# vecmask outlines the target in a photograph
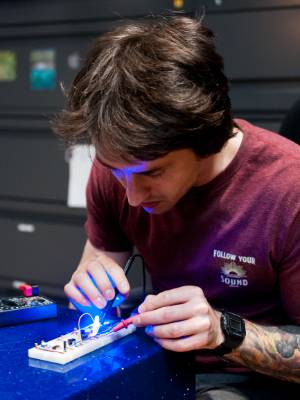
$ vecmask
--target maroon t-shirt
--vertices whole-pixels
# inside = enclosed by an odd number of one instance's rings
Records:
[[[241,120],[236,120],[244,135],[239,151],[229,166],[213,180],[202,186],[193,188],[169,211],[161,215],[149,214],[141,207],[129,207],[124,189],[109,170],[95,160],[87,189],[88,218],[86,224],[87,235],[94,246],[105,251],[125,251],[135,246],[143,256],[152,279],[154,289],[160,291],[185,285],[196,285],[201,287],[211,305],[217,308],[226,308],[253,321],[271,324],[300,323],[300,146],[278,135]]]

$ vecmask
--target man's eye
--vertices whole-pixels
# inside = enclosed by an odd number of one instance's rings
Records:
[[[158,177],[162,176],[162,175],[164,171],[162,170],[154,170],[156,171],[151,171],[147,173],[144,174],[151,177]]]

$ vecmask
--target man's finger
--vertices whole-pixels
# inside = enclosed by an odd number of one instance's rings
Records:
[[[88,299],[90,301],[97,307],[101,309],[102,308],[106,305],[106,300],[101,294],[92,281],[87,273],[82,271],[78,271],[73,275],[72,280],[74,284],[79,290],[83,292]]]
[[[176,339],[197,334],[202,332],[206,332],[210,327],[210,323],[209,318],[205,317],[194,317],[194,318],[178,322],[174,322],[167,324],[155,326],[153,327],[151,324],[152,329],[146,329],[146,333],[153,337],[160,339]]]
[[[69,283],[65,285],[64,290],[67,296],[67,297],[80,304],[84,306],[90,306],[91,304],[83,295],[72,283],[73,282],[69,282]]]
[[[193,317],[198,316],[200,317],[201,315],[206,316],[208,315],[207,309],[208,309],[206,302],[192,304],[191,303],[187,303],[176,305],[168,306],[145,312],[138,314],[134,317],[133,323],[137,326],[160,325],[178,321],[186,320]]]
[[[178,339],[165,339],[155,338],[153,339],[165,349],[177,352],[185,352],[194,350],[199,349],[206,348],[207,344],[207,335],[206,333],[202,333],[200,334],[191,336]]]
[[[204,297],[201,288],[194,286],[182,286],[182,287],[169,290],[162,292],[157,295],[151,295],[147,296],[145,300],[139,307],[138,311],[141,312],[149,311],[153,310],[167,306],[185,303],[189,301],[192,297]]]

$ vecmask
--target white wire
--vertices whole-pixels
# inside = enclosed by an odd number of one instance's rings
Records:
[[[81,318],[86,315],[90,316],[90,317],[92,320],[94,324],[94,319],[92,315],[89,313],[85,313],[81,314],[81,315],[78,320],[78,326],[79,334],[81,330],[80,325]]]

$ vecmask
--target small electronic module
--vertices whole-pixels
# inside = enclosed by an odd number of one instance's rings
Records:
[[[130,334],[136,330],[135,326],[131,325],[115,332],[112,329],[116,322],[112,323],[108,321],[101,325],[98,316],[94,318],[90,316],[93,320],[93,323],[84,328],[80,328],[80,319],[87,314],[82,314],[79,319],[78,324],[78,328],[76,328],[71,332],[46,342],[43,339],[40,344],[36,343],[34,347],[28,350],[28,356],[31,358],[47,361],[60,364],[65,364],[100,348],[121,338]]]
[[[39,296],[32,296],[28,297],[20,296],[15,296],[13,297],[6,297],[0,298],[0,326],[9,325],[13,325],[31,321],[53,318],[57,316],[57,307],[55,303],[49,299],[45,297]]]

